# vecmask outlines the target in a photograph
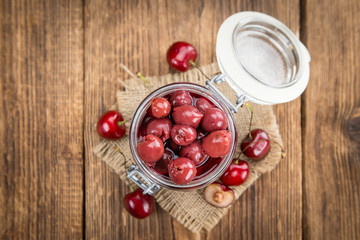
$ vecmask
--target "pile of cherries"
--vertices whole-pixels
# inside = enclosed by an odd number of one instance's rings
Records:
[[[193,180],[203,177],[215,169],[225,156],[229,153],[231,145],[231,134],[228,130],[228,122],[224,113],[206,98],[190,92],[180,90],[166,96],[152,99],[151,105],[141,123],[138,139],[137,151],[140,158],[157,172],[178,184],[186,184]],[[204,197],[207,202],[217,207],[226,207],[232,204],[235,198],[233,190],[228,186],[238,186],[245,182],[249,174],[249,165],[244,161],[238,158],[233,161],[220,179],[222,183],[215,182],[207,186],[204,191]],[[270,142],[268,134],[263,129],[253,129],[243,140],[240,146],[243,154],[254,161],[264,158],[270,150]],[[184,42],[176,42],[168,48],[167,57],[169,65],[176,70],[186,72],[191,65],[197,67],[195,63],[197,56],[197,51],[191,44]],[[133,216],[140,219],[147,217],[152,213],[155,205],[154,197],[144,193],[142,189],[138,189],[127,194],[123,199],[123,203],[128,212]],[[121,114],[116,111],[108,111],[101,116],[97,124],[97,132],[103,138],[109,140],[117,140],[125,135],[125,122]]]
[[[137,149],[140,159],[165,177],[167,177],[177,184],[186,184],[194,179],[198,179],[206,175],[214,169],[229,152],[231,147],[231,134],[228,130],[228,120],[224,112],[214,105],[208,99],[194,93],[182,90],[178,90],[163,97],[157,97],[151,100],[151,104],[145,116],[140,124]]]

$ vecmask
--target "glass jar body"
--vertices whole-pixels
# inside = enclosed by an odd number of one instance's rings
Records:
[[[237,141],[237,137],[235,123],[231,109],[227,105],[217,94],[211,91],[206,87],[190,83],[176,83],[167,85],[156,90],[147,96],[141,103],[135,112],[130,128],[129,136],[131,152],[137,165],[143,174],[152,182],[166,188],[177,190],[191,190],[205,187],[219,178],[227,168],[231,162],[236,149]],[[137,152],[136,147],[139,141],[139,133],[141,126],[140,126],[150,106],[152,99],[156,97],[163,97],[179,90],[183,90],[206,98],[224,112],[228,122],[228,131],[231,132],[232,139],[231,140],[231,147],[228,155],[224,157],[217,167],[206,175],[198,179],[193,180],[185,185],[180,185],[175,183],[171,180],[158,173],[144,162],[140,158]]]

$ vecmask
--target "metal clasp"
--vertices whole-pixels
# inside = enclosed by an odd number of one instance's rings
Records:
[[[128,170],[127,173],[127,178],[132,181],[137,185],[144,190],[143,193],[144,194],[154,195],[156,192],[160,190],[160,186],[153,182],[143,174],[139,167],[135,165],[131,165]]]
[[[206,86],[207,86],[209,90],[211,90],[219,95],[224,101],[231,110],[233,113],[237,113],[239,108],[244,104],[244,102],[248,100],[246,96],[247,95],[237,93],[236,96],[237,98],[235,107],[216,87],[215,84],[218,84],[223,82],[226,81],[225,76],[224,74],[220,74],[215,76],[209,81],[206,81]],[[229,83],[230,87],[232,86]]]

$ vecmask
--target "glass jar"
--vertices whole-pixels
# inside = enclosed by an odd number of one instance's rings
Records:
[[[205,187],[219,178],[227,168],[231,162],[236,149],[237,136],[233,116],[246,100],[261,104],[277,104],[291,101],[301,95],[308,83],[310,70],[309,68],[310,56],[306,48],[297,38],[293,32],[278,20],[265,14],[254,12],[241,12],[227,18],[220,28],[217,37],[216,50],[217,60],[221,73],[215,76],[203,86],[189,83],[179,83],[167,85],[158,89],[145,98],[136,111],[130,129],[130,145],[133,156],[137,165],[132,165],[127,172],[127,177],[143,189],[145,193],[154,194],[162,187],[178,190],[190,190]],[[207,98],[226,114],[228,122],[228,129],[232,136],[231,148],[228,154],[213,171],[201,178],[192,181],[184,185],[176,184],[155,171],[140,159],[136,150],[138,142],[138,133],[140,125],[150,105],[151,98],[164,96],[178,90],[185,90]],[[234,91],[237,99],[233,105],[215,86],[225,81]]]
[[[129,138],[131,151],[138,168],[150,182],[166,188],[182,190],[196,189],[204,187],[210,183],[213,182],[221,176],[227,168],[231,162],[236,149],[237,141],[237,137],[235,123],[232,112],[223,99],[218,97],[217,94],[211,91],[206,87],[190,83],[176,83],[167,85],[156,90],[146,97],[136,110],[130,128]],[[156,97],[163,97],[179,90],[183,90],[206,98],[224,112],[228,122],[228,131],[231,132],[231,147],[228,155],[224,157],[216,168],[206,175],[200,178],[192,180],[192,181],[184,185],[177,184],[168,178],[158,173],[145,163],[145,162],[141,160],[137,152],[136,147],[138,145],[140,125],[144,118],[151,103],[151,100]]]

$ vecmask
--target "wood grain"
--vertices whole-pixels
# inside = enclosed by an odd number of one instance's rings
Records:
[[[358,143],[350,139],[346,129],[346,124],[352,113],[360,106],[360,60],[358,52],[360,45],[360,1],[319,1],[307,0],[304,9],[305,15],[303,40],[309,48],[312,57],[310,82],[303,100],[304,104],[304,133],[303,142],[304,164],[303,172],[304,178],[304,236],[309,239],[360,239],[360,148]]]
[[[301,213],[302,209],[301,188],[301,130],[300,99],[288,104],[277,107],[277,114],[289,155],[274,172],[265,175],[235,203],[233,208],[230,212],[211,233],[193,234],[179,224],[160,208],[150,218],[139,221],[129,216],[122,207],[122,198],[129,190],[107,166],[90,151],[100,141],[93,127],[99,116],[115,102],[115,92],[119,88],[115,78],[125,79],[129,77],[119,66],[121,62],[134,72],[141,71],[145,76],[166,74],[170,71],[165,56],[168,46],[175,41],[182,40],[192,43],[199,51],[199,64],[204,65],[216,61],[215,51],[216,35],[221,23],[229,16],[237,12],[247,10],[261,11],[270,14],[284,22],[294,31],[298,33],[300,25],[300,10],[298,1],[188,1],[94,1],[85,1],[85,130],[86,228],[86,238],[93,239],[103,238],[111,240],[120,236],[125,239],[270,239],[299,239],[302,235],[301,226],[302,222]]]
[[[82,162],[83,144],[83,40],[82,7],[81,1],[22,1],[0,1],[0,54],[1,58],[0,71],[0,137],[0,170],[0,239],[60,239],[81,238],[83,233],[83,166]]]

